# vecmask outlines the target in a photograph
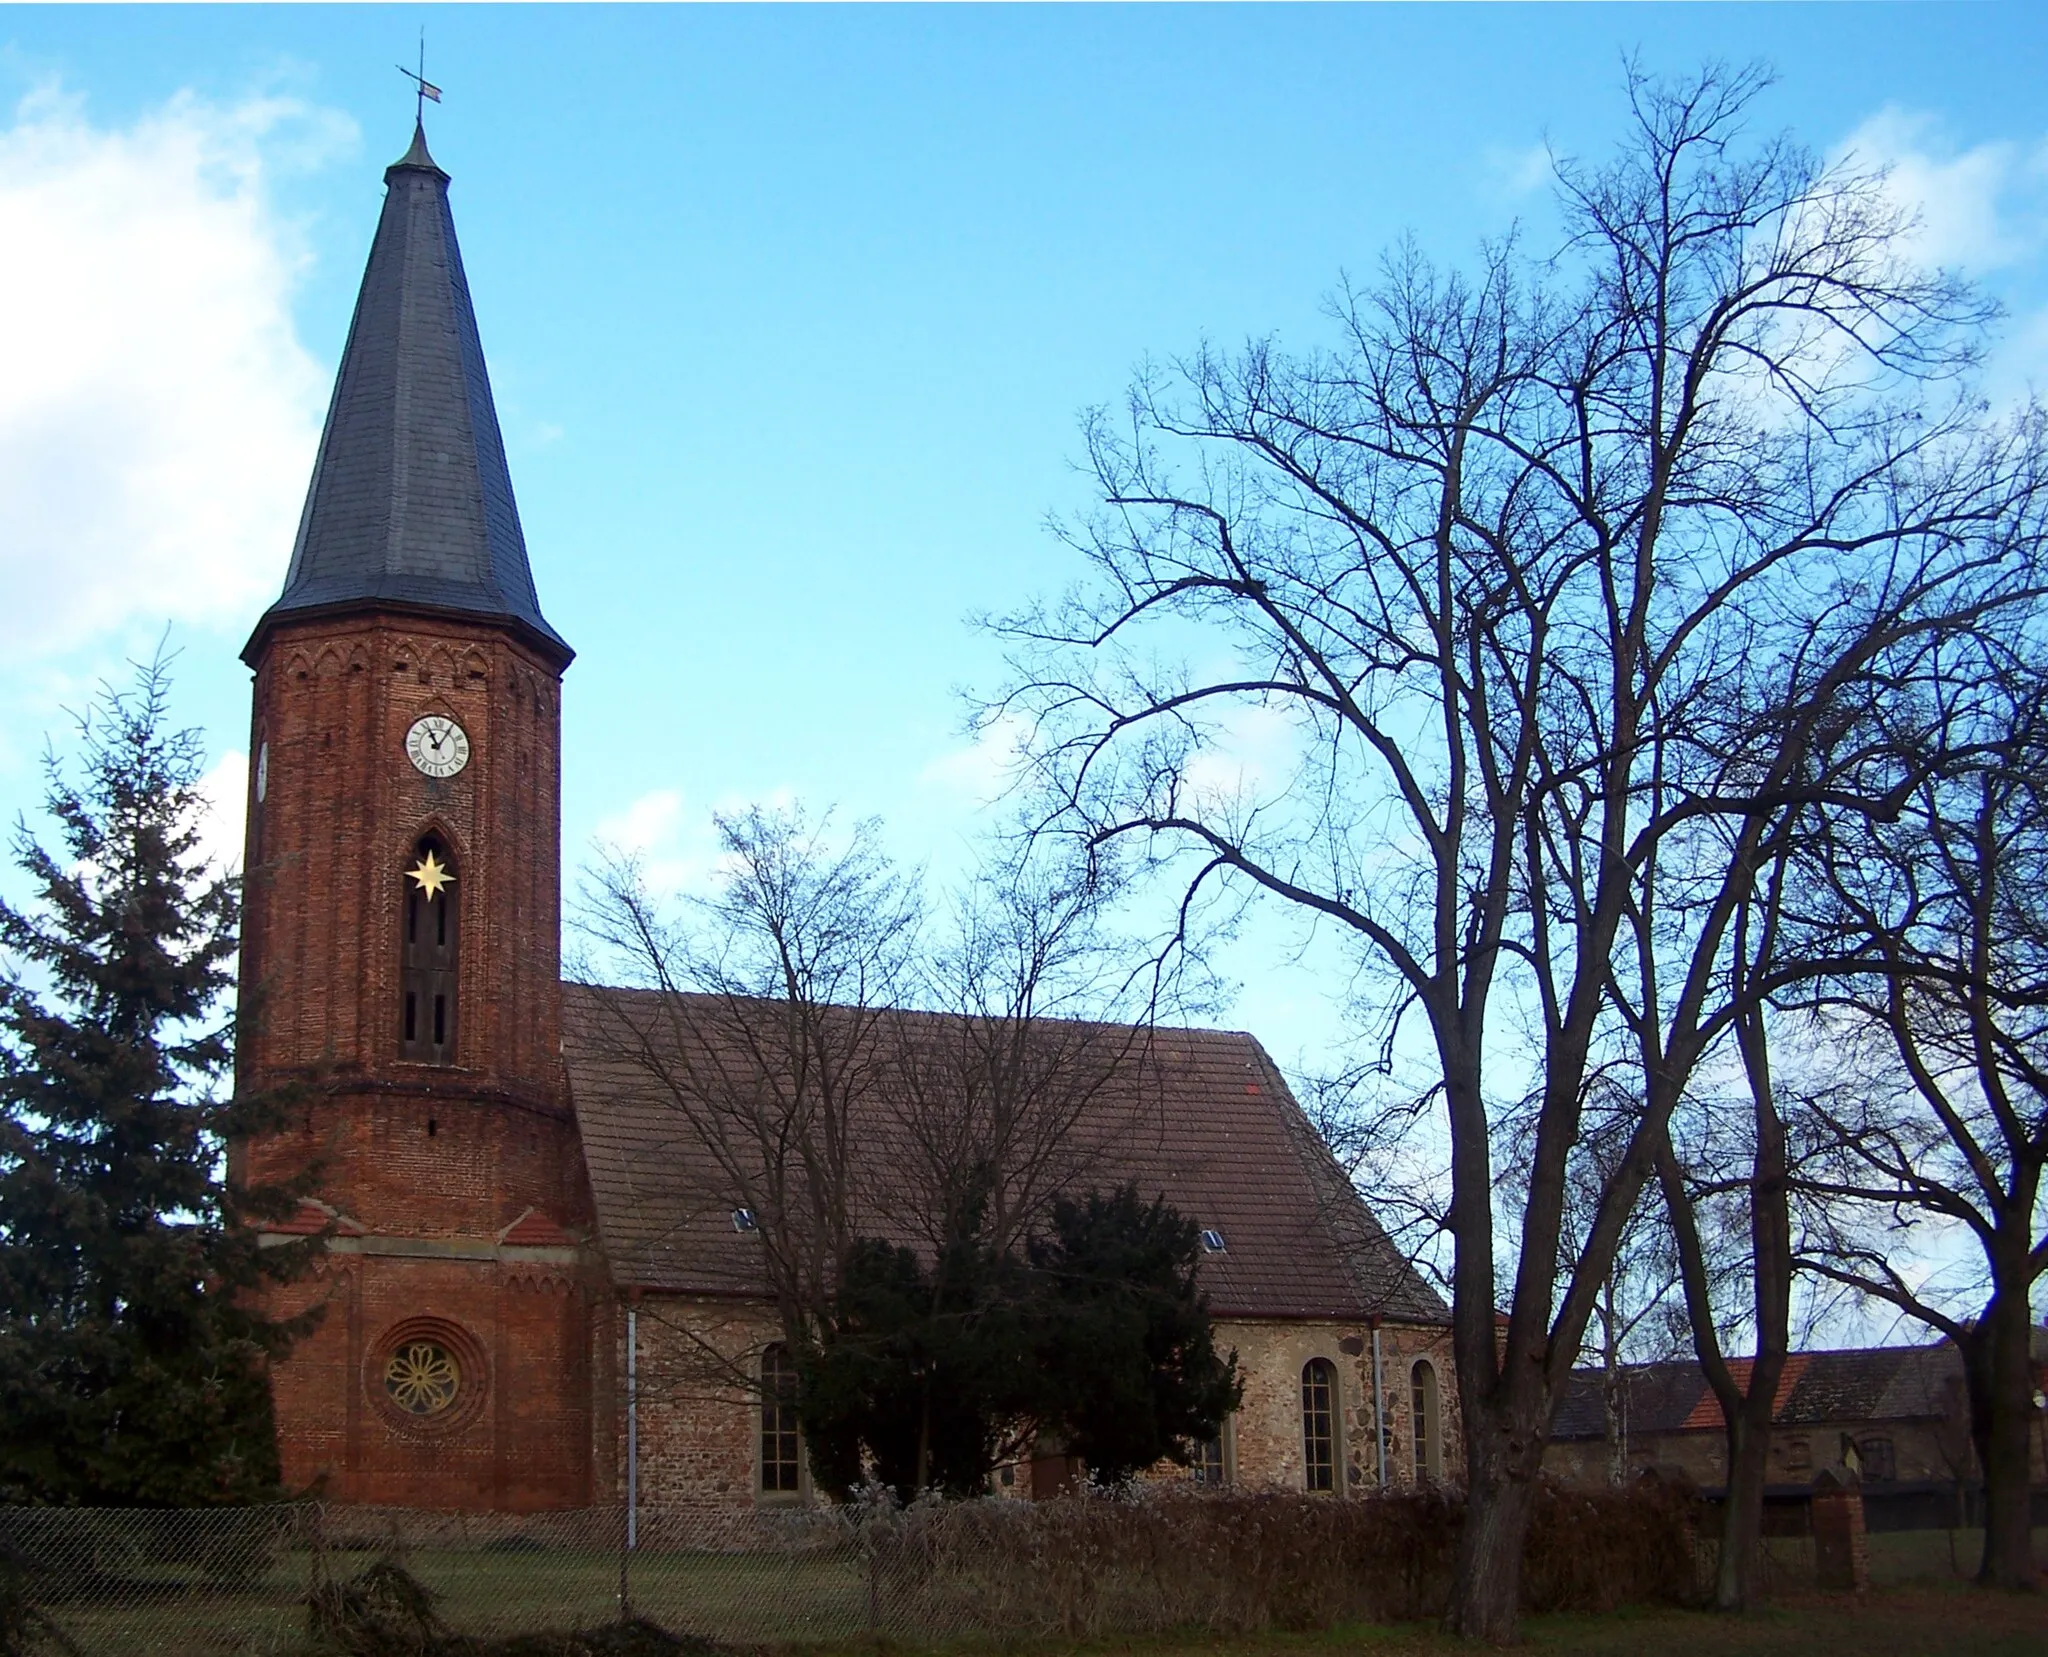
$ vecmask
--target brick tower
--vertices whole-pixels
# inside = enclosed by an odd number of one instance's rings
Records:
[[[242,653],[254,675],[238,1086],[301,1085],[291,1128],[238,1149],[254,1178],[316,1164],[320,1193],[283,1232],[330,1232],[316,1271],[286,1292],[286,1304],[324,1303],[323,1321],[276,1369],[275,1394],[286,1480],[343,1500],[516,1511],[581,1505],[591,1499],[590,1335],[599,1281],[587,1184],[559,1050],[559,695],[572,652],[538,608],[442,173],[417,129],[410,150],[385,173],[387,189],[284,586]]]

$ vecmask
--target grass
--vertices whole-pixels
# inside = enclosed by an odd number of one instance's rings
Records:
[[[1880,1532],[1867,1537],[1872,1586],[1891,1587],[1968,1581],[1974,1575],[1982,1555],[1983,1531],[1979,1530]],[[1814,1573],[1813,1544],[1811,1538],[1768,1538],[1766,1544],[1768,1565],[1775,1584],[1794,1591],[1812,1582]],[[2048,1566],[2048,1528],[2035,1529],[2032,1548],[2037,1562]]]
[[[1573,1657],[1906,1657],[2039,1657],[2048,1647],[2048,1597],[1991,1594],[1960,1586],[1885,1589],[1862,1596],[1790,1595],[1759,1616],[1737,1618],[1668,1610],[1626,1610],[1599,1616],[1556,1616],[1525,1619],[1523,1651]],[[804,1647],[805,1657],[908,1657],[912,1653],[945,1653],[949,1657],[1327,1657],[1338,1650],[1366,1657],[1469,1657],[1472,1647],[1427,1627],[1366,1625],[1305,1634],[1164,1637],[1089,1641],[947,1642],[923,1647],[913,1642],[853,1641],[825,1648]]]
[[[1527,1650],[1606,1657],[1635,1653],[1737,1657],[1841,1653],[1843,1657],[2039,1657],[2048,1650],[2048,1594],[2014,1596],[1977,1592],[1952,1575],[1948,1534],[1922,1531],[1871,1536],[1872,1594],[1821,1597],[1811,1591],[1811,1543],[1777,1538],[1771,1545],[1777,1593],[1770,1612],[1742,1620],[1666,1609],[1530,1618],[1526,1627]],[[872,1638],[868,1626],[868,1585],[857,1557],[842,1555],[763,1556],[648,1552],[635,1557],[630,1578],[634,1612],[679,1632],[702,1634],[745,1648],[850,1657],[931,1652],[970,1657],[1311,1657],[1340,1648],[1367,1657],[1436,1657],[1470,1649],[1421,1626],[1358,1626],[1316,1634],[1192,1635],[1084,1641]],[[196,1589],[117,1607],[60,1602],[49,1608],[67,1635],[88,1655],[148,1653],[155,1657],[287,1657],[304,1651],[308,1556],[285,1552],[265,1578],[234,1591]],[[597,1626],[617,1616],[618,1555],[580,1552],[499,1553],[421,1549],[404,1556],[408,1569],[438,1595],[438,1611],[452,1630],[493,1635]],[[1955,1557],[1966,1573],[1975,1566],[1981,1534],[1957,1533]],[[329,1557],[336,1575],[351,1576],[377,1556],[344,1552]],[[2037,1557],[2048,1560],[2048,1531],[2037,1532]]]
[[[868,1627],[867,1584],[857,1560],[819,1555],[776,1556],[648,1552],[635,1556],[628,1579],[634,1613],[669,1628],[748,1647],[771,1641],[843,1640]],[[304,1553],[286,1552],[264,1577],[241,1589],[173,1588],[116,1605],[60,1600],[46,1608],[67,1636],[87,1655],[149,1653],[169,1657],[259,1657],[300,1652],[304,1647],[310,1562]],[[617,1553],[541,1552],[511,1554],[420,1549],[401,1556],[406,1569],[436,1595],[436,1612],[452,1632],[497,1635],[598,1626],[618,1617],[619,1559]],[[366,1552],[330,1555],[329,1569],[347,1579],[379,1556]]]

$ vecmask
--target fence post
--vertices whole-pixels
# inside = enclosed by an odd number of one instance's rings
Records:
[[[622,1525],[618,1569],[619,1573],[618,1584],[619,1621],[622,1625],[630,1621],[632,1616],[630,1596],[629,1563],[632,1550],[630,1540],[630,1529]]]
[[[625,1355],[625,1502],[619,1563],[619,1619],[622,1625],[631,1620],[629,1561],[637,1546],[638,1466],[637,1315],[639,1291],[628,1290],[626,1302]]]
[[[1815,1478],[1810,1510],[1815,1547],[1817,1585],[1823,1590],[1862,1592],[1869,1588],[1869,1579],[1864,1507],[1860,1483],[1853,1472],[1825,1470]]]
[[[879,1563],[871,1525],[863,1525],[863,1536],[867,1558],[869,1629],[870,1635],[878,1635],[880,1627],[879,1596]]]

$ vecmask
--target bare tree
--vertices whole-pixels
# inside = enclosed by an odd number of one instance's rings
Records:
[[[1790,1349],[1793,1265],[1788,1138],[1772,1067],[1772,1010],[1758,982],[1804,969],[1780,958],[1779,931],[1790,858],[1781,854],[1738,905],[1730,953],[1728,1025],[1750,1104],[1744,1132],[1726,1133],[1720,1109],[1695,1112],[1697,1131],[1682,1162],[1669,1132],[1658,1145],[1658,1173],[1677,1258],[1694,1351],[1724,1416],[1726,1484],[1721,1508],[1714,1605],[1725,1611],[1752,1611],[1761,1599],[1762,1514],[1777,1393]],[[1732,1276],[1747,1280],[1746,1324],[1754,1338],[1752,1363],[1743,1375],[1730,1362],[1719,1313]],[[1724,1240],[1738,1226],[1746,1233],[1732,1273]],[[1714,1213],[1733,1197],[1734,1214]],[[1724,1248],[1712,1247],[1717,1221]]]
[[[696,1218],[695,1209],[745,1210],[758,1236],[763,1275],[784,1332],[795,1343],[817,1340],[838,1270],[856,1239],[881,1229],[874,1189],[861,1181],[861,1117],[894,1065],[896,1006],[915,982],[921,894],[883,855],[875,822],[858,823],[844,846],[835,845],[830,822],[757,810],[716,822],[727,871],[718,889],[685,921],[670,914],[628,859],[607,862],[589,880],[580,924],[613,969],[652,995],[604,994],[602,1042],[676,1121],[698,1189],[678,1193],[677,1223]],[[703,1385],[752,1386],[751,1372],[720,1340],[698,1333]]]
[[[1618,1487],[1627,1480],[1628,1420],[1627,1364],[1666,1359],[1685,1341],[1687,1329],[1678,1258],[1668,1217],[1653,1203],[1642,1199],[1630,1213],[1615,1241],[1607,1273],[1596,1295],[1592,1321],[1600,1368],[1609,1483]],[[1635,1101],[1626,1095],[1596,1117],[1582,1137],[1584,1153],[1569,1171],[1561,1256],[1577,1259],[1619,1161],[1628,1154],[1636,1112]],[[1598,1085],[1615,1088],[1616,1078],[1601,1076]],[[1523,1181],[1510,1175],[1509,1185],[1518,1191]]]
[[[1596,1295],[1589,1328],[1598,1360],[1609,1482],[1618,1487],[1627,1480],[1630,1365],[1667,1359],[1691,1340],[1675,1242],[1667,1214],[1644,1193],[1622,1224]],[[1559,1260],[1568,1263],[1578,1260],[1621,1162],[1631,1153],[1642,1104],[1639,1078],[1622,1064],[1593,1071],[1581,1109],[1579,1144],[1566,1172]],[[1540,1091],[1500,1115],[1496,1221],[1515,1215],[1531,1173],[1542,1102]]]
[[[1811,793],[1809,750],[1891,654],[2028,590],[2036,548],[2035,431],[1994,431],[1943,381],[1968,367],[1986,313],[1951,281],[1910,267],[1879,180],[1741,133],[1760,75],[1711,70],[1680,86],[1630,76],[1631,133],[1610,163],[1559,168],[1566,237],[1547,262],[1493,246],[1470,281],[1399,250],[1374,288],[1339,297],[1335,348],[1296,358],[1265,342],[1141,372],[1122,423],[1098,415],[1085,434],[1105,508],[1068,532],[1094,573],[1069,599],[1004,624],[1019,649],[1020,685],[995,708],[1032,721],[1048,831],[1139,848],[1179,893],[1173,950],[1212,893],[1250,891],[1291,906],[1353,941],[1385,1015],[1393,1061],[1426,1047],[1450,1162],[1454,1341],[1466,1442],[1468,1503],[1450,1626],[1489,1641],[1514,1635],[1523,1542],[1550,1421],[1677,1099],[1730,1017],[1722,954],[1789,806]],[[1639,1110],[1583,1236],[1567,1255],[1564,1218],[1589,1077],[1626,1041],[1643,1056]],[[1249,715],[1291,733],[1291,763],[1273,786],[1217,787],[1214,758]],[[1495,1234],[1496,1131],[1504,1101],[1536,1098],[1532,1151],[1507,1239]],[[1682,904],[1652,889],[1714,824],[1730,855]],[[1513,1261],[1505,1340],[1494,1338],[1501,1256]],[[1653,904],[1654,980],[1629,917]]]
[[[755,811],[717,823],[726,871],[715,894],[672,914],[630,861],[609,861],[588,882],[580,925],[624,988],[598,991],[603,1048],[674,1122],[682,1169],[672,1212],[677,1228],[745,1210],[781,1331],[800,1355],[844,1338],[833,1308],[848,1260],[864,1240],[911,1244],[933,1264],[934,1303],[949,1299],[948,1260],[1021,1257],[1027,1237],[1044,1228],[1056,1199],[1082,1188],[1143,1110],[1148,979],[1112,973],[1118,949],[1101,931],[1107,876],[1100,858],[1066,870],[1037,861],[991,870],[939,918],[881,850],[879,824],[862,822],[842,844],[827,818]],[[667,1323],[683,1359],[648,1383],[671,1394],[755,1389],[749,1346],[697,1309]]]
[[[1823,1163],[1801,1181],[1807,1196],[1822,1198],[1803,1265],[1877,1298],[1949,1337],[1962,1354],[1972,1437],[1986,1486],[1986,1534],[1979,1580],[2008,1588],[2030,1587],[2030,1431],[2037,1412],[2029,1353],[2032,1287],[2048,1269],[2048,1217],[2042,1180],[2048,1165],[2048,684],[2031,627],[1975,640],[1938,686],[1930,713],[1947,747],[1941,769],[1918,787],[1895,823],[1845,822],[1833,844],[1826,889],[1834,921],[1859,941],[1872,966],[1818,998],[1846,1045],[1862,1037],[1862,1080],[1812,1107]],[[1974,1243],[1980,1266],[1972,1295],[1913,1278],[1901,1267],[1901,1236],[1934,1221]]]
[[[907,1196],[904,1219],[928,1244],[956,1235],[963,1203],[980,1206],[982,1236],[997,1253],[1015,1251],[1046,1219],[1056,1198],[1080,1188],[1124,1130],[1139,1096],[1128,1086],[1139,1070],[1151,1021],[1141,988],[1115,966],[1119,951],[1102,932],[1104,891],[1099,872],[1084,866],[1051,870],[1028,863],[987,869],[952,905],[921,963],[915,1002],[938,1016],[906,1011],[897,1018],[895,1097],[890,1114],[903,1146],[897,1170]]]

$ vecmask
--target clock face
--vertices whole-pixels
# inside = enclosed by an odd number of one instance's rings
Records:
[[[265,740],[259,747],[255,775],[255,796],[258,804],[262,804],[267,796],[268,744]]]
[[[415,721],[408,730],[405,741],[406,753],[414,767],[429,778],[451,778],[465,768],[470,756],[470,743],[459,723],[443,715],[426,715]]]

